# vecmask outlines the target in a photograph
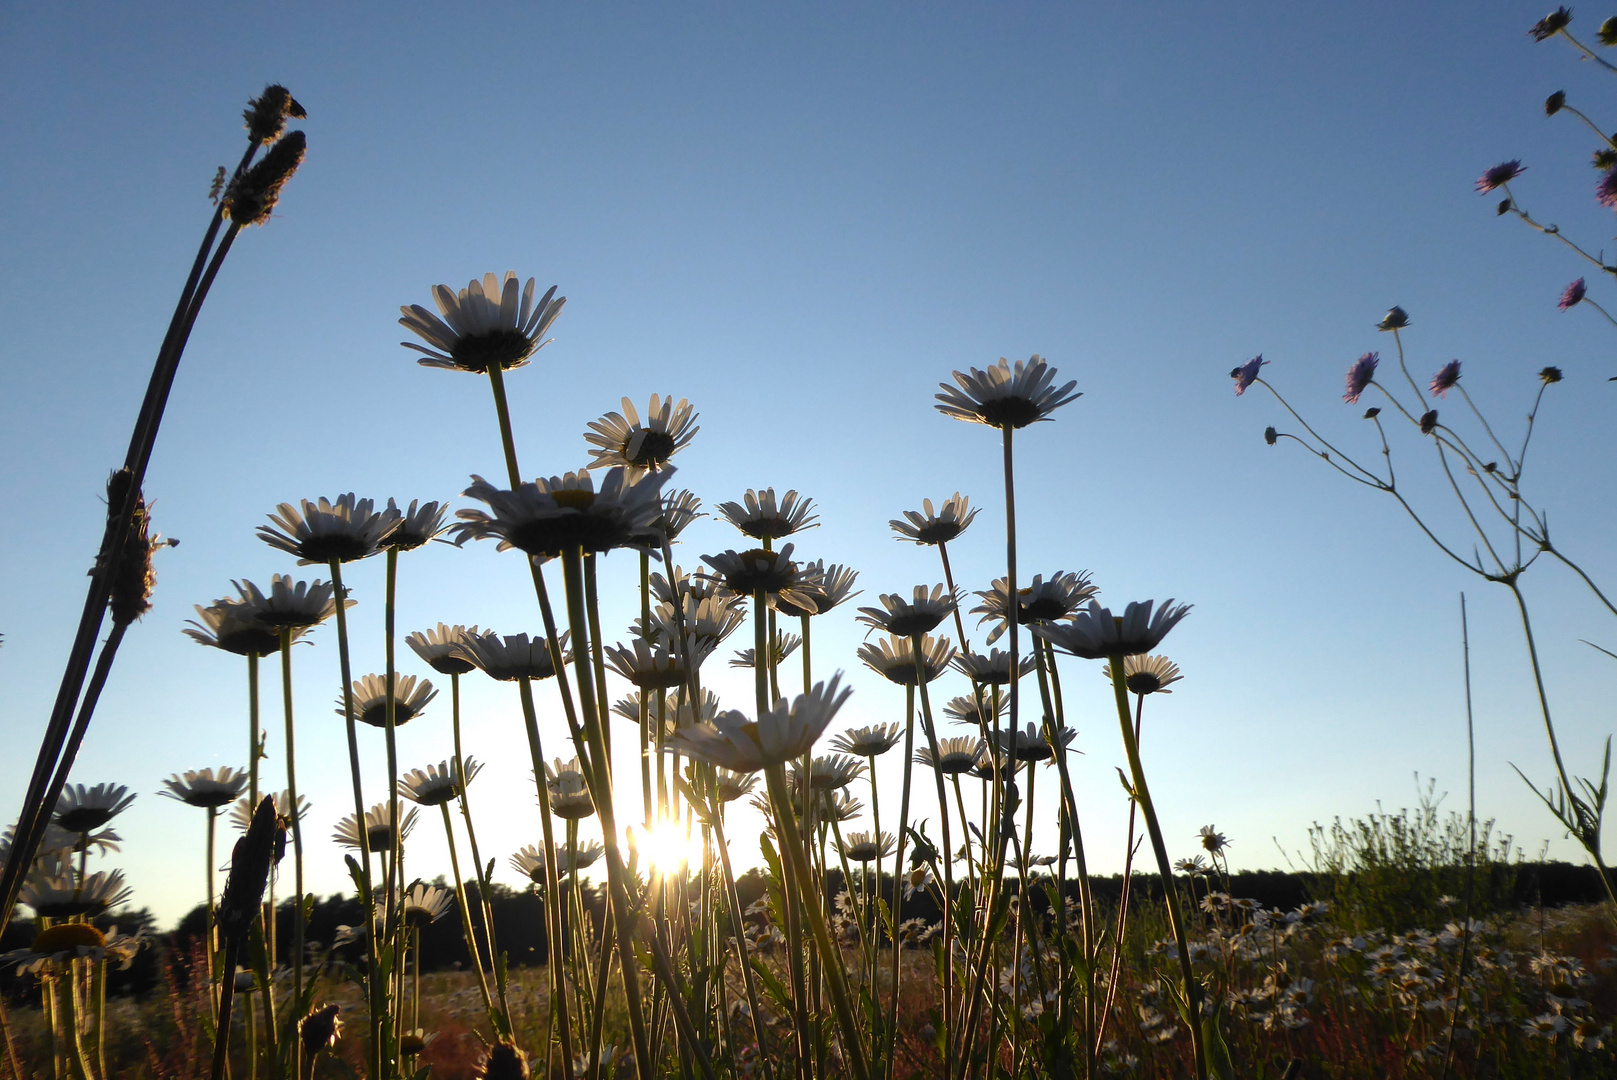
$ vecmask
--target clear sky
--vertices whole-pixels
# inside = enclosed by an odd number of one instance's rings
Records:
[[[1405,340],[1418,378],[1459,357],[1473,396],[1504,430],[1518,432],[1543,364],[1568,373],[1546,400],[1528,479],[1563,543],[1599,580],[1614,582],[1612,329],[1591,310],[1557,311],[1560,289],[1586,269],[1471,191],[1481,170],[1509,157],[1528,162],[1517,197],[1599,249],[1613,222],[1592,200],[1591,133],[1541,107],[1556,88],[1610,127],[1613,82],[1565,46],[1526,38],[1542,4],[1167,4],[19,5],[0,14],[0,319],[0,495],[11,516],[0,536],[0,790],[14,815],[66,652],[103,514],[100,485],[122,455],[151,361],[206,218],[213,169],[240,156],[239,110],[267,81],[283,81],[308,109],[309,156],[272,220],[239,241],[192,336],[147,483],[159,529],[183,543],[161,555],[155,608],[129,636],[73,778],[131,784],[141,798],[117,823],[136,899],[171,919],[200,897],[200,814],[154,794],[170,772],[245,762],[245,665],[180,635],[192,606],[295,567],[251,532],[279,502],[326,495],[455,499],[471,473],[503,476],[487,386],[476,378],[417,367],[399,343],[398,305],[430,302],[430,286],[512,269],[570,297],[549,347],[510,381],[520,455],[530,476],[581,466],[584,426],[627,396],[684,395],[702,415],[677,479],[712,504],[770,484],[814,497],[822,519],[798,550],[859,568],[863,598],[942,580],[932,551],[893,542],[887,519],[960,489],[984,510],[952,552],[966,589],[1004,572],[997,437],[934,412],[931,394],[952,369],[1043,353],[1085,394],[1018,441],[1022,573],[1090,570],[1108,603],[1173,596],[1197,606],[1164,645],[1187,678],[1146,711],[1145,762],[1174,855],[1191,855],[1201,825],[1229,834],[1235,866],[1268,867],[1305,844],[1308,823],[1412,802],[1418,772],[1463,809],[1465,760],[1458,593],[1471,592],[1480,806],[1528,851],[1578,857],[1508,765],[1546,781],[1550,765],[1509,594],[1448,565],[1391,502],[1260,436],[1282,413],[1264,393],[1232,396],[1228,370],[1261,350],[1267,375],[1330,434],[1374,457],[1373,434],[1340,399],[1343,371],[1362,351],[1392,347],[1372,326],[1393,303],[1412,314]],[[1575,770],[1590,772],[1611,726],[1613,664],[1578,639],[1617,647],[1617,624],[1563,571],[1541,565],[1526,577],[1557,717]],[[401,577],[400,630],[457,622],[538,631],[519,560],[482,546],[407,556]],[[312,796],[310,885],[323,893],[345,887],[330,828],[348,807],[333,630],[296,654],[301,786]],[[475,786],[484,850],[504,856],[539,837],[513,690],[466,678],[467,749],[492,764]],[[1074,766],[1094,866],[1120,870],[1126,806],[1114,773],[1123,756],[1098,666],[1072,660],[1066,682],[1082,754]],[[849,723],[898,719],[903,695],[858,667],[852,605],[817,626],[816,667],[850,672]],[[355,566],[355,675],[381,669],[381,563]],[[1402,474],[1460,544],[1426,445],[1401,435]],[[448,756],[447,701],[400,733],[406,768]],[[687,567],[740,536],[711,518],[693,525],[678,558]],[[627,624],[633,558],[610,557],[608,627]],[[426,821],[412,870],[443,870],[442,841]],[[745,672],[712,679],[733,706],[751,702]],[[562,721],[542,691],[547,751],[562,753]],[[368,785],[382,796],[381,737],[369,739]]]

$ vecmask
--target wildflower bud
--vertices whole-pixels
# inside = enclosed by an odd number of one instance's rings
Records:
[[[1272,446],[1276,445],[1278,438],[1278,434],[1276,430],[1273,426],[1268,426],[1264,432],[1264,438],[1267,445]]]
[[[1422,434],[1432,434],[1437,425],[1437,419],[1438,415],[1436,410],[1431,410],[1423,414],[1419,422],[1420,430]]]
[[[1378,416],[1381,410],[1380,407],[1369,407],[1363,415],[1362,419],[1373,419]]]
[[[304,1053],[310,1057],[334,1047],[340,1035],[341,1023],[338,1017],[340,1006],[336,1004],[328,1004],[313,1010],[301,1020],[299,1029]]]
[[[508,1040],[502,1039],[491,1046],[481,1067],[476,1074],[479,1080],[528,1080],[529,1072],[526,1056],[516,1045]]]
[[[306,112],[283,85],[273,84],[266,87],[260,97],[249,99],[249,108],[243,113],[245,124],[254,142],[267,145],[279,138],[287,118],[306,118]]]
[[[1377,325],[1377,329],[1383,331],[1390,331],[1405,328],[1410,325],[1408,315],[1400,306],[1393,306]]]
[[[1511,210],[1512,206],[1511,199],[1507,199],[1501,200],[1496,209],[1496,216],[1502,216]]]
[[[1601,43],[1609,47],[1617,44],[1617,17],[1611,17],[1602,23],[1597,32],[1597,36]]]
[[[1546,99],[1544,108],[1547,116],[1553,116],[1565,105],[1566,99],[1566,93],[1563,91],[1556,91]]]
[[[1596,150],[1592,157],[1592,164],[1596,169],[1604,171],[1617,167],[1617,151],[1608,147]]]
[[[273,798],[265,796],[255,811],[247,832],[234,846],[230,869],[219,905],[218,926],[227,939],[242,939],[257,916],[268,880],[272,853],[277,837],[284,837],[284,831],[277,820]]]
[[[1528,33],[1536,42],[1542,42],[1564,30],[1571,20],[1572,12],[1567,7],[1563,6],[1542,18],[1532,27]]]
[[[125,537],[117,574],[110,586],[109,606],[116,625],[126,626],[151,609],[150,599],[155,583],[155,573],[152,566],[152,555],[155,545],[149,531],[149,512],[143,496],[137,493],[135,508]],[[108,483],[109,513],[115,514],[119,512],[127,495],[130,477],[127,468],[114,473]]]
[[[1488,462],[1483,467],[1484,471],[1490,474],[1495,473],[1498,467],[1497,462]]]
[[[1541,381],[1547,385],[1560,382],[1563,378],[1563,373],[1558,367],[1552,366],[1546,366],[1539,374]]]
[[[241,226],[260,224],[268,217],[278,200],[281,189],[302,162],[306,149],[306,139],[301,131],[293,131],[275,143],[259,162],[231,183],[222,200],[224,210],[231,220]]]

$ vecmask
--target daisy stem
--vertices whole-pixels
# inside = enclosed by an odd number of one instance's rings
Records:
[[[402,832],[400,814],[396,736],[397,714],[396,629],[396,592],[398,548],[390,547],[386,550],[384,608],[385,709],[385,741],[388,772],[388,803],[392,834],[393,857],[386,886],[386,924],[391,927],[400,902],[399,898],[404,885],[402,878]]]
[[[214,865],[216,820],[217,812],[213,806],[204,807],[207,817],[205,848],[205,876],[207,903],[205,914],[205,956],[212,1018],[217,1022],[217,1006],[215,958],[216,938],[214,919]]]
[[[942,770],[942,758],[934,727],[927,685],[922,634],[914,634],[910,640],[921,707],[921,721],[932,757],[933,772],[940,816],[943,881],[943,939],[942,1034],[944,1046],[953,1046],[951,1035],[955,1019],[953,1011],[954,993],[953,920],[948,910],[954,899],[952,867],[954,856],[951,834],[949,804]]]
[[[249,806],[256,807],[258,798],[259,762],[263,752],[260,727],[259,704],[259,673],[258,669],[259,655],[250,652],[247,656],[249,701],[249,753],[248,757],[249,779]]]
[[[287,780],[294,853],[294,882],[296,899],[293,915],[293,948],[292,952],[293,986],[292,1000],[294,1012],[301,1007],[303,996],[303,968],[305,929],[303,848],[295,763],[295,737],[292,689],[291,629],[283,626],[279,631],[280,643]],[[294,1036],[291,1040],[294,1076],[301,1072],[301,1058],[302,1040]]]
[[[488,372],[497,415],[503,450],[510,483],[513,490],[519,487],[522,481],[517,459],[502,371],[497,363],[489,367]]]
[[[602,712],[599,723],[602,752],[600,766],[610,789],[612,773],[611,758],[611,729],[606,709],[606,680],[599,609],[597,574],[598,555],[586,554],[583,559],[586,596],[586,608],[589,619],[589,643],[596,687],[601,689],[600,704]]]
[[[1144,774],[1128,701],[1123,655],[1116,655],[1109,659],[1111,679],[1124,745],[1130,768],[1134,795],[1147,829],[1156,858],[1164,889],[1164,901],[1175,940],[1181,972],[1186,1024],[1191,1032],[1197,1080],[1207,1080],[1208,1068],[1201,1005],[1201,987],[1196,979],[1190,957],[1188,940],[1165,844]]]
[[[722,812],[712,815],[717,849],[723,874],[728,906],[730,910],[730,929],[735,942],[753,1027],[759,1050],[759,1059],[764,1068],[765,1080],[773,1080],[765,1023],[759,1000],[745,936],[745,914],[740,902],[726,837],[724,832]]]
[[[947,542],[939,540],[938,547],[945,577],[945,582],[951,597],[957,596],[952,573],[952,569],[947,550]],[[958,602],[951,606],[960,646],[962,651],[969,651],[969,645]]]
[[[915,687],[906,685],[905,734],[900,810],[895,849],[889,935],[893,951],[888,1017],[887,1050],[884,1063],[886,1080],[892,1080],[896,1056],[901,968],[901,946],[899,928],[902,918],[903,886],[903,860],[907,838],[914,750]],[[878,859],[878,880],[880,863]]]
[[[447,800],[440,804],[457,900],[464,934],[472,956],[479,987],[485,1008],[497,1030],[502,1027],[493,1005],[480,953],[478,949],[458,860],[457,852]]]
[[[500,1003],[500,1015],[491,1018],[500,1034],[510,1035],[510,1010],[507,997],[505,969],[499,958],[487,872],[481,858],[469,806],[469,787],[461,739],[459,673],[451,673],[452,721],[456,775],[460,777],[458,801],[473,860],[481,907],[488,968],[494,972]],[[475,937],[468,937],[471,949],[481,968]]]
[[[765,771],[785,854],[793,864],[807,894],[803,904],[817,948],[823,958],[834,1010],[840,1023],[845,1058],[851,1062],[855,1080],[870,1080],[869,1069],[856,1018],[853,1012],[840,956],[830,937],[818,895],[820,891],[813,882],[806,864],[805,845],[794,818],[784,766],[772,763]]]

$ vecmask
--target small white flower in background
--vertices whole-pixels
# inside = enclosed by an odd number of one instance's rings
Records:
[[[436,501],[421,503],[417,500],[412,500],[408,508],[401,511],[391,497],[382,515],[397,517],[398,525],[382,539],[380,546],[384,549],[403,551],[413,550],[423,546],[446,531],[444,519],[448,509],[448,503]]]
[[[919,666],[913,639],[908,637],[890,637],[873,644],[867,643],[859,647],[857,655],[867,665],[890,681],[900,685],[917,685],[918,677],[927,682],[933,681],[946,671],[955,654],[952,644],[945,638],[926,635],[920,639]]]
[[[1217,832],[1213,825],[1203,826],[1199,831],[1201,846],[1208,852],[1215,855],[1222,853],[1229,843],[1224,834]]]
[[[1124,682],[1129,692],[1139,695],[1155,693],[1173,693],[1166,688],[1183,677],[1178,666],[1166,656],[1156,655],[1129,655],[1124,658]],[[1102,669],[1102,675],[1110,681],[1111,671],[1109,666]]]
[[[401,777],[398,786],[400,795],[421,806],[437,806],[448,802],[459,795],[463,786],[462,779],[453,761],[446,761],[433,765],[429,765],[426,770],[412,770]],[[465,760],[465,784],[476,778],[482,767],[473,757]]]
[[[478,637],[480,632],[475,625],[469,628],[462,625],[449,626],[441,622],[433,630],[413,632],[405,638],[405,642],[421,660],[440,674],[449,675],[465,674],[474,669],[475,665],[459,653],[459,648],[467,639]]]
[[[970,499],[956,492],[935,510],[931,499],[923,499],[923,511],[903,511],[904,520],[892,519],[889,524],[897,535],[896,539],[924,545],[944,544],[960,535],[972,522],[979,511],[970,508]]]
[[[442,319],[418,304],[401,307],[400,323],[427,343],[431,349],[408,341],[400,345],[425,355],[417,362],[424,366],[482,374],[493,368],[508,370],[525,365],[532,354],[549,342],[540,340],[563,308],[567,298],[556,298],[554,285],[535,303],[535,280],[530,277],[518,296],[518,280],[514,271],[507,271],[503,282],[490,272],[480,282],[474,279],[458,294],[446,285],[436,285],[432,291]]]
[[[393,820],[388,803],[379,803],[365,813],[364,825],[368,849],[372,852],[392,849],[394,839]],[[341,846],[357,850],[360,846],[359,832],[354,814],[349,814],[339,821],[333,840]],[[417,821],[418,813],[413,808],[406,811],[402,817],[401,839],[408,838]]]
[[[671,396],[665,399],[654,393],[650,399],[644,423],[630,398],[621,398],[622,412],[610,412],[600,419],[589,423],[585,440],[593,446],[591,468],[622,466],[644,469],[661,467],[676,452],[688,445],[699,429],[695,424],[697,414],[687,400],[681,398],[676,405]]]
[[[387,722],[387,681],[385,676],[370,674],[352,683],[351,692],[355,719],[370,726],[384,728]],[[419,715],[437,694],[429,680],[395,674],[394,702],[394,726],[401,726]],[[338,716],[345,716],[344,700],[339,697],[335,711]]]
[[[249,800],[244,797],[237,801],[230,811],[229,818],[230,824],[238,831],[245,833],[251,824],[256,805],[249,805]],[[274,811],[279,820],[290,825],[292,811],[289,793],[284,790],[273,794],[260,791],[259,799],[271,797]],[[298,814],[300,821],[307,816],[310,808],[310,800],[305,796],[300,794],[298,800],[299,809]]]
[[[176,774],[163,782],[166,789],[158,794],[186,803],[191,806],[213,810],[229,804],[236,800],[248,784],[249,776],[245,770],[223,767],[216,772],[211,768],[188,771],[182,775]]]
[[[891,749],[901,740],[903,733],[902,726],[895,722],[878,724],[844,731],[835,737],[830,744],[831,749],[856,756],[870,758],[881,755]]]
[[[390,534],[400,526],[402,516],[395,506],[377,512],[372,499],[359,499],[352,492],[342,495],[334,502],[322,497],[316,501],[301,500],[301,509],[289,503],[279,504],[276,513],[269,515],[272,525],[258,526],[257,535],[273,547],[297,556],[300,565],[328,564],[334,560],[343,563],[360,560],[376,554]]]
[[[871,628],[899,637],[909,637],[928,633],[934,629],[956,609],[957,598],[942,585],[935,585],[930,590],[924,585],[914,586],[912,597],[907,599],[901,594],[880,594],[878,599],[881,606],[860,607],[857,621]]]
[[[1035,575],[1031,581],[1017,590],[1017,619],[1019,625],[1043,625],[1070,617],[1087,601],[1099,593],[1087,573],[1057,572],[1047,581],[1040,575]],[[983,615],[978,624],[994,623],[985,643],[992,645],[1006,632],[1010,607],[1008,578],[999,578],[992,582],[990,589],[973,593],[984,601],[970,612]]]
[[[104,783],[90,787],[80,784],[65,785],[59,796],[54,813],[54,824],[70,832],[83,835],[101,828],[132,804],[135,798],[126,786]]]
[[[1033,626],[1032,632],[1058,648],[1080,658],[1103,659],[1151,652],[1190,610],[1190,605],[1177,604],[1170,599],[1157,606],[1154,601],[1130,602],[1122,616],[1114,616],[1109,609],[1092,600],[1088,607],[1075,613],[1068,623]]]

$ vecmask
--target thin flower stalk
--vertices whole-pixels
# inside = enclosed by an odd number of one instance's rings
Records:
[[[303,982],[305,949],[304,854],[295,763],[295,729],[292,690],[291,629],[283,626],[280,630],[283,710],[288,800],[292,809],[291,822],[294,856],[294,886],[296,898],[292,923],[293,942],[292,957],[293,989],[292,1003],[295,1010],[303,1000]],[[294,1037],[290,1040],[294,1070],[301,1069],[301,1040]]]

